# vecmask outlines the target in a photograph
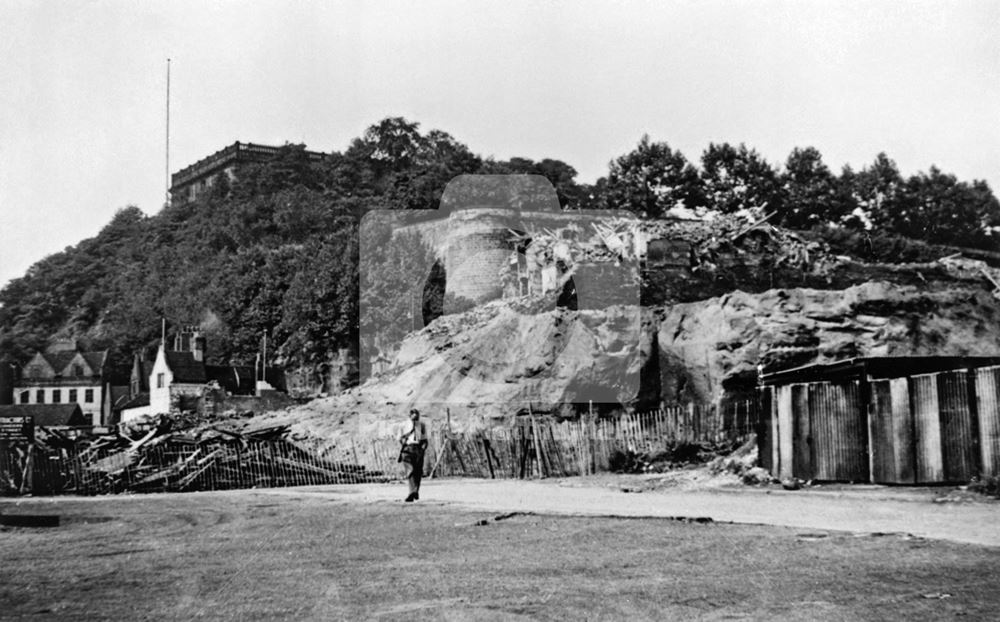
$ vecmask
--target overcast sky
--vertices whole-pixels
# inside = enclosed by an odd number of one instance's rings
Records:
[[[369,125],[387,116],[400,116],[448,132],[482,156],[564,159],[579,171],[579,180],[589,182],[606,173],[608,160],[631,150],[643,133],[667,142],[695,161],[709,142],[748,143],[773,163],[782,163],[794,146],[816,146],[834,171],[847,163],[859,169],[885,150],[907,176],[935,165],[964,179],[986,179],[997,193],[1000,185],[1000,2],[807,2],[797,1],[709,2],[172,2],[0,0],[0,285],[20,275],[35,261],[96,234],[119,208],[134,203],[149,215],[161,210],[165,192],[165,124],[166,58],[172,58],[170,167],[173,172],[236,140],[275,144],[303,142],[316,151],[342,150]]]

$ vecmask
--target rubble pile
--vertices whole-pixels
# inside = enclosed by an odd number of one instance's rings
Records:
[[[168,416],[161,415],[123,426],[118,434],[74,438],[59,429],[38,427],[33,445],[15,450],[20,469],[0,468],[0,490],[11,492],[102,494],[129,492],[173,492],[338,483],[385,481],[383,474],[333,456],[332,448],[321,451],[288,440],[288,424],[270,422],[247,426],[248,421],[211,421],[192,414]]]
[[[826,243],[807,240],[792,232],[768,223],[774,214],[756,210],[743,210],[733,214],[708,214],[699,218],[644,220],[624,217],[591,222],[587,225],[573,224],[557,229],[524,227],[524,231],[509,230],[509,242],[514,248],[508,265],[501,269],[500,276],[505,299],[558,291],[574,274],[578,266],[585,264],[609,263],[656,269],[652,262],[648,262],[650,245],[659,241],[667,241],[674,246],[691,249],[682,262],[692,275],[710,277],[738,265],[755,265],[765,262],[770,270],[789,270],[802,275],[825,277],[849,258],[834,255]],[[639,271],[635,270],[632,278],[639,283]]]

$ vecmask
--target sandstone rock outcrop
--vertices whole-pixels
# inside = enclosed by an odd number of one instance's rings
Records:
[[[441,421],[448,411],[454,429],[480,426],[524,411],[553,412],[592,401],[624,407],[654,407],[660,402],[710,402],[726,391],[752,390],[759,365],[774,369],[861,356],[910,355],[997,355],[1000,351],[1000,303],[982,288],[964,284],[934,289],[872,281],[842,290],[776,289],[753,295],[739,291],[702,301],[656,308],[616,307],[591,311],[556,309],[533,311],[510,301],[497,301],[458,315],[443,317],[406,339],[388,372],[344,393],[310,403],[293,412],[299,432],[327,436],[339,429],[376,433],[395,422],[412,406],[423,407],[430,419]]]

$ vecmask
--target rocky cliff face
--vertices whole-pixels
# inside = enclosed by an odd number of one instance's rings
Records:
[[[666,401],[687,399],[712,400],[722,389],[753,383],[759,364],[770,370],[864,356],[997,355],[1000,351],[1000,304],[982,288],[962,287],[935,290],[873,282],[835,291],[804,289],[778,289],[756,294],[736,292],[701,302],[676,305],[665,309],[656,334],[660,352],[661,394]]]
[[[389,372],[345,393],[308,404],[293,413],[302,432],[327,436],[337,429],[358,429],[371,434],[400,419],[412,405],[422,409],[437,422],[449,414],[454,428],[475,426],[522,412],[554,412],[586,407],[589,401],[641,408],[686,401],[709,402],[726,392],[753,389],[759,364],[770,370],[860,356],[909,355],[997,355],[1000,351],[1000,303],[981,287],[965,284],[933,289],[873,282],[834,291],[807,289],[776,289],[757,294],[736,292],[702,301],[656,308],[612,307],[603,310],[529,309],[515,303],[498,301],[459,315],[443,317],[406,339]]]

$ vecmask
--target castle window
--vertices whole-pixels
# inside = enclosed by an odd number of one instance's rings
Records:
[[[84,394],[84,401],[87,403],[92,403],[94,400],[93,389],[85,389]]]
[[[45,403],[45,391],[42,389],[40,389],[36,391],[36,403],[41,404]]]

